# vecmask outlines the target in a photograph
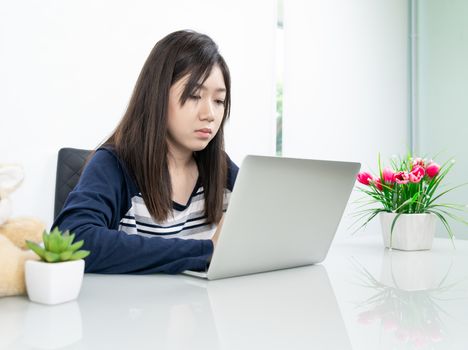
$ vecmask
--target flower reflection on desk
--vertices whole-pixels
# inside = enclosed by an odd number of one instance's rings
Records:
[[[361,286],[372,289],[377,292],[366,300],[358,304],[358,309],[363,310],[358,315],[358,323],[363,325],[380,324],[384,336],[392,338],[397,341],[397,344],[419,349],[432,349],[437,343],[441,343],[448,336],[441,316],[451,316],[439,306],[440,302],[450,300],[446,295],[457,283],[447,284],[447,278],[450,271],[450,267],[438,284],[433,288],[418,290],[409,290],[400,288],[395,282],[398,278],[392,270],[392,284],[384,283],[378,280],[363,266],[354,260],[360,275]]]

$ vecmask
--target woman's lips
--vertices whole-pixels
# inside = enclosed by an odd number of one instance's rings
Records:
[[[205,139],[210,138],[212,131],[212,130],[208,128],[205,128],[197,130],[195,132],[200,138],[204,138]]]

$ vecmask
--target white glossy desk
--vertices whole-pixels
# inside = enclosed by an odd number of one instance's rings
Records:
[[[380,237],[362,237],[354,236],[345,243],[334,243],[326,261],[320,265],[209,282],[186,276],[152,275],[148,276],[100,275],[86,275],[81,293],[77,301],[51,307],[32,303],[25,297],[0,298],[0,349],[237,349],[335,349],[339,350],[392,349],[468,349],[468,241],[456,241],[457,249],[453,249],[449,240],[437,239],[431,252],[390,252],[383,249]]]

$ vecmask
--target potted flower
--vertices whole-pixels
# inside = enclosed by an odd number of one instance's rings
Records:
[[[356,213],[359,221],[365,218],[365,221],[358,229],[364,226],[378,214],[380,218],[385,247],[403,250],[424,250],[431,249],[436,227],[437,218],[441,221],[453,243],[453,233],[447,218],[453,219],[468,224],[463,218],[456,215],[452,211],[466,211],[466,205],[439,203],[438,201],[443,195],[465,184],[439,191],[439,186],[454,164],[454,160],[449,160],[441,166],[431,160],[413,157],[409,155],[405,158],[391,161],[391,167],[382,168],[379,156],[378,162],[379,172],[377,177],[368,172],[360,172],[357,176],[357,180],[362,186],[357,189],[371,198],[363,206],[379,203],[379,207],[365,208]]]
[[[67,231],[63,233],[56,227],[49,234],[44,230],[43,237],[43,246],[37,244],[31,241],[26,241],[27,246],[32,250],[40,257],[41,261],[28,260],[25,264],[25,277],[27,293],[31,301],[46,304],[57,304],[76,299],[79,293],[81,287],[84,271],[84,258],[89,255],[89,251],[79,250],[82,246],[84,241],[73,242],[75,235],[71,234]]]

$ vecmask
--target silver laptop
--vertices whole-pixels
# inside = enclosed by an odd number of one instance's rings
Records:
[[[207,272],[184,271],[187,274],[211,280],[321,263],[325,259],[339,224],[354,185],[356,176],[360,168],[359,163],[248,155],[242,162],[224,219],[224,223]]]

